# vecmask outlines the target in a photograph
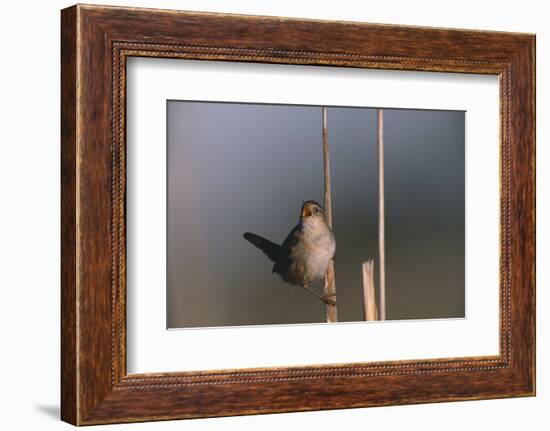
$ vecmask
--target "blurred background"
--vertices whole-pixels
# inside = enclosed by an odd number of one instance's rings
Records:
[[[323,169],[320,107],[310,106],[168,101],[167,282],[167,328],[325,322],[325,306],[302,288],[285,284],[271,270],[273,265],[262,252],[243,239],[242,234],[248,230],[280,244],[297,223],[302,200],[315,200],[323,204]],[[386,221],[386,319],[460,318],[465,313],[465,112],[444,111],[384,109]],[[328,107],[328,114],[334,229],[337,244],[335,268],[339,321],[363,321],[361,263],[369,259],[377,259],[377,110],[370,108]],[[323,286],[321,282],[313,286],[319,293]]]

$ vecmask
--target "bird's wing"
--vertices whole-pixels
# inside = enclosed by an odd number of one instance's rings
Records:
[[[249,232],[243,234],[244,238],[258,248],[273,262],[277,262],[281,256],[282,252],[282,247],[275,243],[255,234]]]
[[[282,244],[282,248],[285,250],[289,251],[290,250],[299,242],[301,230],[301,225],[299,224],[292,229],[285,239]]]
[[[292,251],[296,245],[299,241],[302,228],[300,224],[299,224],[292,229],[283,242],[281,246],[281,258],[274,264],[272,272],[281,274],[281,275],[285,273],[285,269],[288,268],[294,258],[292,256]]]

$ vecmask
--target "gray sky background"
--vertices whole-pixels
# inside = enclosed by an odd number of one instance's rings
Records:
[[[167,324],[169,328],[324,322],[324,304],[300,288],[283,283],[277,275],[271,273],[272,263],[257,249],[241,237],[246,230],[280,243],[297,223],[302,200],[312,199],[323,203],[323,175],[320,107],[302,106],[168,101],[168,123]],[[387,319],[408,319],[464,317],[465,218],[465,119],[464,112],[385,109],[386,263]],[[328,107],[328,120],[332,181],[334,231],[337,243],[335,270],[339,321],[362,321],[362,295],[361,262],[377,256],[377,180],[376,109]]]

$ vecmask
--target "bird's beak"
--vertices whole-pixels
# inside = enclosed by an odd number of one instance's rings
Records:
[[[308,217],[312,215],[311,206],[307,205],[309,206],[303,206],[302,208],[302,212],[301,217],[304,218]]]

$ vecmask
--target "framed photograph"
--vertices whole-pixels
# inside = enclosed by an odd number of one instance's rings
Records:
[[[62,347],[61,416],[65,422],[82,425],[528,396],[535,395],[535,35],[83,5],[63,9],[61,30],[62,70]]]

